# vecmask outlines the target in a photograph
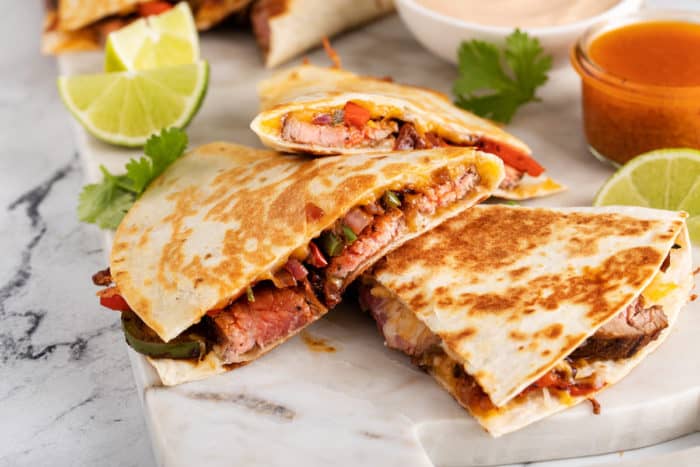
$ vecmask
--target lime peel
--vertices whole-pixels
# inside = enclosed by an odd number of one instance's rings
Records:
[[[200,108],[207,91],[209,76],[209,67],[206,60],[193,64],[139,71],[59,77],[58,82],[59,93],[65,105],[86,130],[99,139],[112,144],[130,147],[143,146],[148,138],[162,129],[172,127],[185,128]]]
[[[634,158],[618,170],[602,187],[596,195],[594,201],[594,206],[613,205],[632,205],[688,212],[687,224],[692,243],[700,246],[700,150],[684,148],[670,148],[652,151]]]

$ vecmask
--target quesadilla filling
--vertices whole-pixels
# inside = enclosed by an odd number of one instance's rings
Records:
[[[434,131],[422,132],[414,123],[397,118],[388,118],[384,115],[373,116],[371,111],[357,103],[349,101],[341,108],[319,112],[303,111],[291,112],[283,116],[281,122],[281,138],[292,143],[307,144],[329,148],[345,149],[352,148],[370,148],[374,150],[389,151],[427,149],[443,146],[471,146],[497,155],[504,161],[506,168],[506,175],[500,186],[501,189],[511,189],[517,186],[525,173],[537,177],[545,170],[527,154],[494,141],[483,138],[475,138],[468,142],[449,141]]]
[[[100,43],[104,43],[109,33],[120,29],[128,25],[135,20],[144,17],[160,14],[171,9],[176,2],[160,1],[144,1],[124,9],[117,14],[98,19],[92,23],[80,29],[80,31],[91,36],[94,41]],[[59,0],[45,0],[47,11],[48,11],[44,26],[44,31],[49,32],[56,31],[60,28],[58,13]]]
[[[631,358],[647,345],[658,338],[662,331],[668,327],[668,320],[661,305],[647,305],[645,296],[654,285],[653,281],[651,286],[615,317],[606,323],[556,366],[516,396],[515,400],[526,398],[545,390],[547,397],[554,395],[567,400],[571,397],[589,396],[603,388],[607,384],[596,370],[599,364]],[[475,380],[456,359],[449,355],[440,337],[434,333],[390,291],[369,277],[363,277],[360,286],[360,306],[372,315],[388,347],[401,351],[411,357],[414,364],[435,375],[438,379],[451,388],[457,401],[472,413],[486,416],[499,410]],[[670,264],[670,254],[661,266],[661,272],[665,272]]]
[[[398,244],[409,234],[425,227],[435,214],[449,208],[469,195],[481,181],[475,166],[457,168],[455,174],[446,168],[435,171],[428,185],[420,187],[409,185],[400,189],[387,191],[371,202],[357,206],[311,241],[307,246],[296,251],[281,268],[270,272],[252,283],[245,294],[221,309],[210,310],[200,323],[185,331],[186,338],[179,337],[170,342],[164,343],[134,314],[112,281],[109,270],[99,272],[93,278],[94,284],[108,287],[98,293],[102,305],[128,314],[128,325],[124,323],[127,342],[136,350],[152,357],[183,358],[202,358],[212,349],[225,364],[247,361],[251,356],[265,351],[310,324],[340,302],[341,294],[350,283],[379,257],[385,255],[390,246]],[[320,219],[324,214],[321,208],[310,203],[306,207],[306,216],[311,222]]]

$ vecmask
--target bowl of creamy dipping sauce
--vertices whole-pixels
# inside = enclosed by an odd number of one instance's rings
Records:
[[[641,7],[643,0],[540,0],[536,1],[516,0],[395,0],[400,17],[419,42],[429,50],[447,61],[457,63],[458,49],[462,41],[477,39],[503,45],[506,37],[518,28],[538,38],[546,52],[554,57],[554,67],[566,65],[569,48],[586,29],[597,22],[632,13]]]

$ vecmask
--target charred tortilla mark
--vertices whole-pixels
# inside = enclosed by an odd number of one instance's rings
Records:
[[[538,339],[543,337],[550,339],[556,339],[563,334],[563,324],[555,323],[535,333],[534,332],[534,337]]]
[[[474,336],[478,331],[474,328],[467,328],[459,332],[446,334],[439,336],[448,343],[458,344],[460,342]]]
[[[523,341],[527,340],[527,335],[524,333],[519,331],[513,330],[514,331],[510,331],[509,336],[511,339],[519,341]]]
[[[516,280],[520,278],[529,272],[531,268],[527,266],[519,268],[509,271],[508,273],[510,276],[511,280]]]

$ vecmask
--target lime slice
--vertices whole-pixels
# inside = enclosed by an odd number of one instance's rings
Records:
[[[194,20],[188,3],[182,2],[175,7],[168,11],[161,14],[139,19],[124,28],[109,34],[106,45],[105,62],[105,72],[132,70],[143,70],[176,65],[196,63],[199,59],[199,51],[198,36]]]
[[[92,134],[99,139],[113,144],[134,147],[144,145],[149,136],[164,128],[175,127],[181,128],[186,126],[199,109],[207,90],[209,71],[207,62],[201,61],[195,64],[168,67],[151,70],[59,77],[58,82],[59,92],[64,103],[78,121]]]
[[[690,216],[687,221],[691,239],[695,244],[700,245],[700,151],[691,149],[663,149],[646,153],[633,159],[621,168],[608,180],[595,197],[594,205],[632,205],[688,212]]]

